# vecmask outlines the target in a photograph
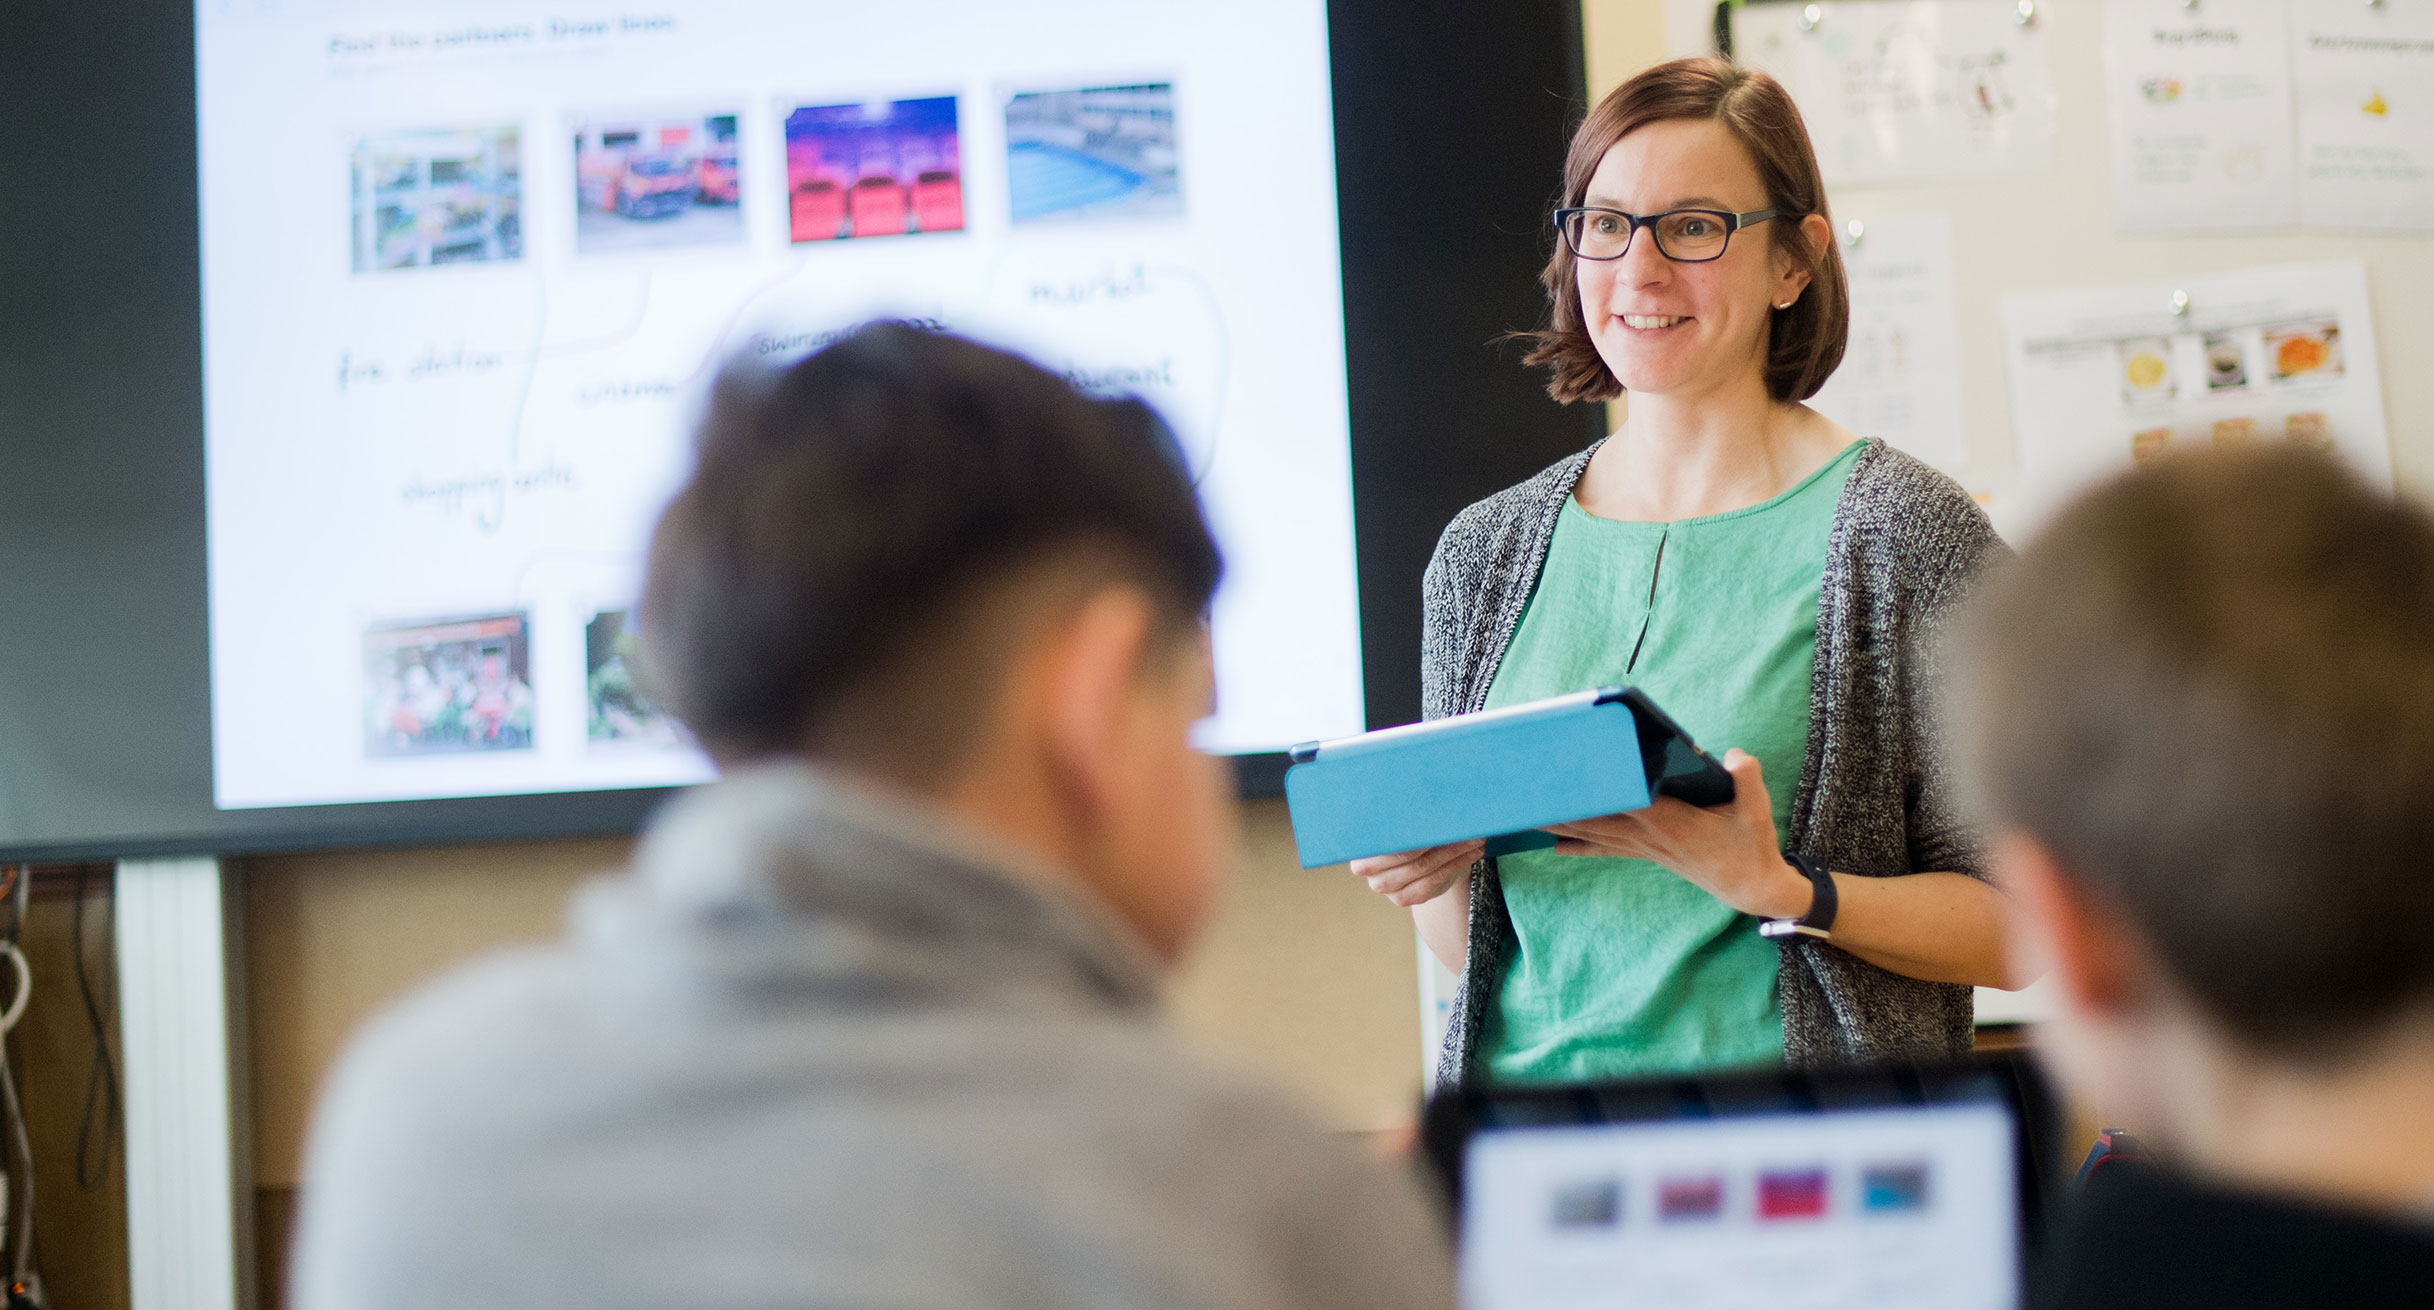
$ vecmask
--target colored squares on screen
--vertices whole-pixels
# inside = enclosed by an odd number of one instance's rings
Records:
[[[1928,1208],[1928,1168],[1922,1164],[1867,1168],[1862,1174],[1862,1208],[1869,1213],[1919,1212]]]
[[[1761,1220],[1786,1220],[1824,1217],[1827,1209],[1827,1174],[1822,1168],[1761,1172],[1757,1187],[1757,1213]]]
[[[1657,1187],[1657,1209],[1659,1220],[1667,1222],[1714,1220],[1722,1216],[1724,1190],[1721,1178],[1711,1175],[1662,1179]]]
[[[1622,1207],[1621,1183],[1610,1178],[1569,1183],[1558,1186],[1553,1195],[1550,1220],[1554,1228],[1571,1230],[1610,1228],[1620,1222]]]

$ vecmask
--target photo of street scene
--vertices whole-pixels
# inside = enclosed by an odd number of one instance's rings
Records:
[[[1183,211],[1172,84],[1156,83],[1019,94],[1010,99],[1005,116],[1012,223],[1019,225],[1054,221],[1147,219],[1179,216]]]
[[[585,636],[589,740],[595,744],[611,742],[671,745],[679,743],[681,730],[675,720],[639,692],[633,672],[635,636],[627,609],[598,612],[587,624]]]
[[[850,238],[956,231],[965,226],[956,97],[943,97],[797,108],[785,121],[790,240],[797,243]]]
[[[577,250],[583,254],[675,246],[736,243],[743,239],[736,114],[604,117],[580,125],[574,133]]]
[[[369,758],[530,749],[533,742],[534,695],[530,683],[527,616],[519,612],[436,622],[373,628],[364,637],[366,726],[365,751]]]
[[[361,138],[352,152],[352,267],[357,274],[451,263],[511,260],[522,257],[519,131],[510,125],[391,133]]]

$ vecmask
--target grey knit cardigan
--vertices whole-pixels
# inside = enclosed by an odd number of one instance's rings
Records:
[[[1840,873],[1873,877],[1947,870],[1985,877],[1981,851],[1962,820],[1940,754],[1935,718],[1934,659],[1939,630],[1979,573],[2005,549],[1979,508],[1948,476],[1871,438],[1848,476],[1829,531],[1817,622],[1809,737],[1790,813],[1789,847]],[[1544,563],[1561,508],[1597,447],[1592,447],[1461,511],[1444,532],[1423,578],[1423,713],[1429,719],[1481,709]],[[1973,1030],[1972,992],[1968,986],[1920,981],[1888,972],[1828,944],[1794,937],[1780,947],[1779,972],[1786,1063],[1796,1066],[1949,1056],[1970,1049]],[[1482,1036],[1513,931],[1493,859],[1472,868],[1466,963],[1440,1058],[1438,1082],[1447,1085],[1479,1078]]]

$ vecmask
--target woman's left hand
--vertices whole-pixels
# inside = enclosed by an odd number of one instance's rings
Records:
[[[1722,762],[1735,781],[1735,794],[1730,804],[1704,809],[1671,797],[1660,797],[1646,809],[1548,827],[1559,839],[1556,854],[1647,859],[1667,868],[1739,911],[1763,918],[1795,918],[1808,912],[1815,891],[1808,879],[1783,858],[1759,760],[1738,749],[1728,751]]]

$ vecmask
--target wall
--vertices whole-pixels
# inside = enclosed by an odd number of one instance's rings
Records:
[[[2390,233],[2124,234],[2113,228],[2108,94],[2104,78],[2102,0],[2047,0],[2036,9],[2044,29],[2057,104],[2054,167],[2046,172],[1938,183],[1837,188],[1829,198],[1836,220],[1941,210],[1952,219],[1970,463],[1962,478],[1974,490],[1995,492],[1998,523],[2003,519],[2002,489],[2014,470],[2010,393],[1998,307],[2002,296],[2016,292],[2167,279],[2269,264],[2360,258],[2367,267],[2396,477],[2402,488],[2434,498],[2434,349],[2434,235]],[[1671,15],[1664,48],[1674,53],[1707,53],[1713,2],[1665,0]]]
[[[26,1011],[8,1038],[28,1123],[33,1155],[38,1246],[51,1304],[64,1310],[124,1310],[131,1303],[126,1250],[124,1171],[118,1136],[84,1142],[92,1163],[107,1149],[106,1167],[80,1181],[77,1154],[96,1046],[74,968],[79,949],[112,1052],[118,1050],[108,868],[97,868],[85,877],[80,941],[74,874],[37,878],[20,939],[32,972],[32,992]]]

